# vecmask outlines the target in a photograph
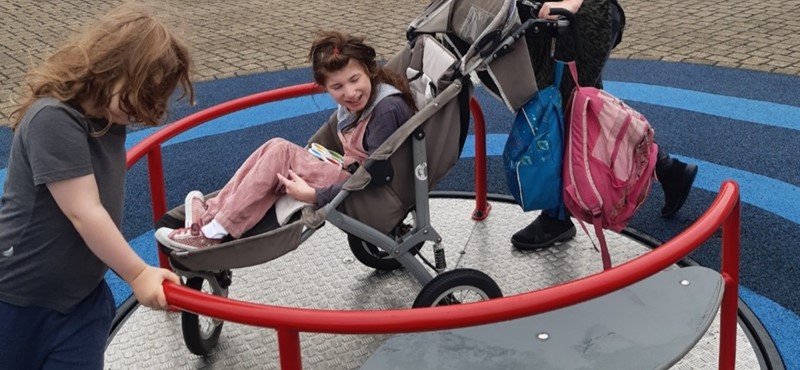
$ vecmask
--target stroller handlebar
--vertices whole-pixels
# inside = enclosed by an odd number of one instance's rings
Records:
[[[563,17],[566,19],[567,25],[567,27],[570,23],[574,22],[575,14],[566,9],[562,8],[553,8],[549,11],[551,15],[558,15],[559,17]],[[563,20],[560,18],[556,21],[559,22]]]
[[[482,57],[487,58],[485,64],[511,51],[509,46],[526,34],[537,34],[545,30],[549,30],[554,32],[568,27],[574,23],[574,14],[566,9],[558,8],[553,8],[550,13],[561,16],[557,19],[546,19],[533,17],[526,20],[510,32],[508,36],[501,41],[497,47],[485,49],[480,53]],[[535,15],[533,12],[541,7],[541,2],[533,4],[531,12]]]

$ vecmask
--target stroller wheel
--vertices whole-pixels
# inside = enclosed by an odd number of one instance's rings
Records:
[[[354,256],[362,263],[367,266],[378,270],[389,271],[401,268],[402,264],[389,254],[374,245],[363,240],[353,235],[348,234],[348,242]],[[424,242],[416,245],[409,250],[414,256],[418,253]]]
[[[441,306],[455,304],[474,302],[502,297],[502,293],[499,287],[492,278],[480,271],[472,269],[456,269],[441,273],[424,286],[413,303],[412,308]]]
[[[182,330],[185,344],[191,353],[203,356],[208,354],[216,345],[220,335],[224,321],[183,311],[182,314]],[[204,277],[195,277],[187,278],[186,286],[196,290],[227,298],[228,293],[227,284],[226,288],[222,288],[218,281],[208,281]],[[228,280],[231,277],[227,275]]]

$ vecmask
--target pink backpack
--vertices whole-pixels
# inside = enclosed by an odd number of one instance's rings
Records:
[[[646,118],[617,98],[602,90],[592,87],[579,87],[575,62],[569,62],[569,68],[576,85],[565,109],[565,121],[568,128],[562,169],[564,186],[563,195],[565,204],[572,216],[578,219],[584,231],[589,233],[583,221],[592,223],[600,244],[604,270],[612,267],[602,228],[619,232],[624,228],[648,195],[652,182],[658,147],[654,142],[654,132]]]

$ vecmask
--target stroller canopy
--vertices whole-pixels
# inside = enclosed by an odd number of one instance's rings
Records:
[[[524,38],[514,39],[511,35],[512,31],[521,24],[517,11],[516,0],[438,0],[429,5],[422,14],[410,23],[407,33],[410,39],[420,33],[433,34],[441,34],[463,61],[460,70],[465,74],[476,72],[481,81],[495,97],[501,101],[512,111],[516,111],[535,94],[538,89],[533,68]],[[505,42],[511,51],[498,57],[496,53]]]

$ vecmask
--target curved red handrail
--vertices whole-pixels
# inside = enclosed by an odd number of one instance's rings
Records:
[[[604,272],[533,292],[469,304],[429,308],[362,311],[343,311],[320,309],[293,308],[250,303],[213,296],[171,283],[165,285],[168,301],[185,310],[238,323],[275,328],[290,327],[303,331],[345,334],[368,334],[428,331],[478,325],[528,316],[579,303],[617,290],[657,273],[678,262],[714,233],[721,223],[732,211],[737,199],[737,186],[733,183],[725,183],[713,205],[691,226],[675,238],[646,254]]]
[[[185,131],[219,117],[244,109],[268,103],[323,92],[323,88],[315,83],[305,83],[262,92],[246,96],[225,102],[208,108],[185,117],[157,131],[132,147],[127,153],[127,164],[129,168],[154,148]]]
[[[684,231],[663,245],[637,258],[597,274],[533,292],[476,303],[410,310],[348,311],[282,307],[245,302],[206,294],[168,282],[163,283],[168,303],[176,308],[228,321],[277,329],[282,369],[301,369],[299,332],[356,334],[400,333],[451,329],[493,323],[542,313],[568,306],[607,294],[642,280],[680,261],[711,237],[716,230],[723,227],[723,252],[721,273],[725,282],[720,325],[720,369],[732,369],[735,361],[736,319],[738,288],[740,207],[738,185],[730,180],[722,184],[718,196],[702,216]],[[309,83],[264,92],[229,101],[186,117],[158,131],[131,149],[128,154],[129,167],[144,156],[148,157],[154,217],[156,221],[166,211],[161,150],[161,144],[185,130],[226,114],[257,105],[320,92],[320,86]],[[476,160],[476,169],[485,169],[485,148],[477,148],[480,143],[485,143],[482,114],[475,116],[476,126],[480,125],[480,130],[476,130]],[[480,113],[479,104],[474,99],[471,103],[471,111]],[[485,180],[476,171],[476,182]],[[169,266],[163,258],[161,266]]]

